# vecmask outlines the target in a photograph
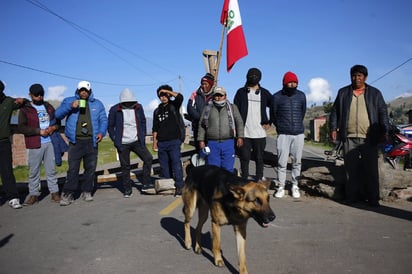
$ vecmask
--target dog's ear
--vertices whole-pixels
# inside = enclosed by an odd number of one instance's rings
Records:
[[[240,200],[244,200],[245,196],[245,191],[243,187],[242,186],[232,185],[228,187],[230,191],[233,195],[235,199]]]
[[[268,190],[270,186],[270,182],[271,184],[270,180],[263,180],[265,181],[259,180],[258,184],[259,183],[260,183],[265,186],[266,189]]]

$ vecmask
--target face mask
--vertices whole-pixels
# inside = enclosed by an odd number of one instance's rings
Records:
[[[226,102],[226,100],[222,101],[219,101],[213,100],[214,104],[219,107],[221,107],[225,106]]]
[[[291,95],[295,92],[297,88],[296,87],[292,88],[288,87],[284,87],[283,89],[286,93],[286,94],[290,96]]]
[[[247,77],[247,85],[252,86],[254,86],[259,83],[260,80],[258,76],[254,75],[250,75],[252,76]]]

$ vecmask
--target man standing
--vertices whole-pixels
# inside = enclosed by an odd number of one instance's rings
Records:
[[[43,100],[44,92],[42,85],[38,84],[33,84],[29,90],[29,95],[32,101],[25,103],[23,108],[19,112],[18,126],[19,132],[25,135],[25,142],[28,153],[29,177],[29,195],[23,205],[32,205],[38,202],[38,198],[40,195],[40,168],[43,161],[46,174],[46,179],[52,202],[60,202],[59,189],[57,183],[57,176],[54,149],[50,135],[59,128],[56,124],[56,120],[54,116],[55,110],[53,106]]]
[[[368,72],[366,67],[362,65],[355,65],[350,70],[351,84],[340,89],[334,102],[330,117],[330,127],[332,140],[336,143],[336,140],[343,142],[344,164],[346,172],[346,182],[345,186],[346,202],[351,204],[360,200],[366,200],[372,206],[379,206],[379,183],[378,160],[378,143],[384,140],[389,127],[389,122],[386,104],[380,91],[366,83]],[[366,193],[362,190],[366,186]]]
[[[283,89],[275,93],[272,98],[271,109],[271,120],[276,127],[277,135],[278,171],[279,188],[275,194],[275,198],[282,198],[285,193],[286,173],[288,160],[290,155],[292,159],[292,194],[293,198],[300,198],[300,194],[298,185],[298,181],[301,173],[301,161],[304,144],[304,127],[303,122],[306,111],[306,97],[304,93],[297,89],[298,83],[298,79],[295,73],[289,71],[284,74],[283,81]]]
[[[235,154],[235,144],[238,148],[243,145],[244,127],[238,108],[227,100],[227,95],[226,90],[222,87],[215,87],[213,94],[213,101],[203,108],[200,122],[198,138],[200,147],[201,149],[208,145],[210,152],[207,157],[207,162],[209,165],[213,165],[224,168],[230,172],[234,172]]]
[[[188,118],[189,116],[192,123],[192,128],[196,150],[199,154],[199,146],[197,138],[200,117],[203,109],[212,99],[212,92],[213,92],[212,88],[215,84],[215,77],[210,73],[206,73],[201,79],[199,88],[191,94],[191,96],[188,101],[187,106]]]
[[[125,192],[124,193],[125,198],[131,197],[132,193],[132,189],[130,177],[130,151],[135,153],[143,160],[143,184],[142,191],[146,191],[150,189],[154,189],[154,185],[151,182],[150,174],[152,166],[153,157],[146,147],[145,136],[146,138],[146,119],[142,105],[138,103],[132,91],[126,88],[120,94],[120,102],[110,108],[108,119],[108,133],[118,152],[121,166],[123,183]]]
[[[158,152],[158,157],[161,169],[161,173],[164,178],[174,178],[175,182],[175,197],[181,196],[181,192],[183,184],[183,170],[181,160],[181,144],[185,137],[185,129],[183,119],[179,111],[183,101],[183,95],[174,91],[169,85],[162,85],[157,90],[157,94],[161,102],[158,107],[154,110],[153,119],[153,125],[152,129],[153,135],[153,149]],[[170,169],[173,173],[172,177],[170,173]],[[169,99],[174,96],[174,100]]]
[[[55,113],[56,118],[61,120],[66,117],[65,134],[69,141],[68,158],[68,166],[67,179],[64,185],[61,198],[60,205],[65,206],[73,203],[73,193],[78,189],[80,164],[83,159],[84,170],[82,188],[82,196],[85,201],[93,201],[92,193],[94,185],[95,176],[95,172],[97,164],[98,144],[106,134],[108,124],[104,106],[101,101],[95,98],[91,88],[91,84],[87,81],[80,81],[76,90],[74,96],[65,98]]]
[[[270,120],[268,119],[267,110],[270,106],[272,96],[268,90],[259,85],[262,75],[260,70],[256,68],[252,68],[248,70],[246,77],[246,84],[236,92],[234,99],[234,103],[239,109],[244,125],[244,134],[245,136],[243,144],[239,149],[240,155],[241,172],[244,179],[248,179],[249,175],[249,163],[252,153],[256,164],[256,181],[261,180],[263,176],[264,165],[263,156],[266,144],[266,130],[270,128]]]
[[[16,185],[16,181],[13,173],[11,139],[10,120],[13,110],[20,108],[24,101],[22,98],[15,99],[8,96],[4,95],[5,84],[0,79],[0,163],[0,171],[3,187],[4,192],[6,193],[6,197],[9,202],[9,206],[15,209],[23,208],[20,202],[19,197]]]

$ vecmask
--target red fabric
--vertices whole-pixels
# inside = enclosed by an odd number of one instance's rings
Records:
[[[237,61],[248,54],[247,45],[246,47],[246,42],[242,26],[241,24],[230,31],[227,35],[227,48],[226,52],[227,58],[227,71],[229,72]],[[225,0],[223,6],[220,20],[221,24],[226,25],[229,12],[230,1],[236,1],[236,7],[237,5],[237,0]]]

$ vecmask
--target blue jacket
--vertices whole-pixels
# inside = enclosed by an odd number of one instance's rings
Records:
[[[298,135],[304,133],[304,127],[303,122],[306,111],[306,98],[305,94],[301,91],[297,90],[291,94],[286,94],[285,90],[280,90],[273,95],[272,99],[270,115],[272,123],[276,126],[277,134]]]
[[[115,147],[121,152],[122,145],[123,129],[124,123],[123,116],[123,112],[120,104],[116,104],[110,108],[109,112],[108,121],[108,132],[110,137],[113,142]],[[142,146],[145,146],[145,139],[147,128],[146,123],[146,119],[142,105],[137,102],[134,108],[136,120],[136,124],[138,133],[138,138]]]
[[[59,107],[56,109],[55,114],[56,119],[63,120],[66,116],[65,130],[65,134],[68,139],[70,143],[76,143],[76,127],[79,115],[79,108],[73,109],[72,104],[75,100],[79,100],[80,98],[76,91],[75,96],[65,98]],[[106,134],[108,122],[104,106],[100,100],[94,98],[93,92],[91,92],[88,101],[93,132],[93,142],[95,147],[97,147],[96,136],[100,133],[104,137]]]

